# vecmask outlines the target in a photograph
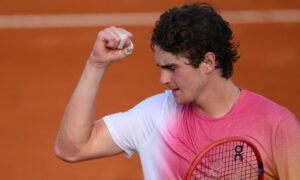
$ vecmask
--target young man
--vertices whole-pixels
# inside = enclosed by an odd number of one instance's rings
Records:
[[[230,79],[233,69],[233,63],[238,59],[236,46],[232,41],[232,32],[227,22],[222,19],[208,3],[195,3],[178,8],[176,7],[162,14],[153,31],[151,44],[155,54],[156,63],[161,69],[160,84],[167,86],[170,90],[146,99],[128,111],[109,115],[93,123],[94,107],[97,91],[103,75],[109,65],[128,56],[120,47],[120,42],[124,44],[126,50],[131,44],[132,34],[121,28],[111,27],[99,32],[95,45],[81,78],[66,110],[57,139],[55,150],[57,156],[66,161],[74,162],[114,155],[123,152],[129,157],[138,151],[140,157],[145,179],[183,179],[191,162],[197,153],[214,141],[228,137],[243,137],[255,144],[263,158],[266,179],[296,179],[300,177],[300,125],[294,115],[285,108],[280,106],[261,96],[235,86]],[[129,38],[124,42],[122,37],[126,36]]]

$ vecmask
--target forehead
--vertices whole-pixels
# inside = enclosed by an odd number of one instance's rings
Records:
[[[157,46],[154,46],[154,50],[155,56],[156,64],[161,66],[169,64],[180,64],[180,62],[182,58],[179,56],[177,56],[169,52],[163,50]]]

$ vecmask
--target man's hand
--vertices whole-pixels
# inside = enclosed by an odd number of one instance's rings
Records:
[[[121,28],[117,28],[113,26],[110,27],[105,29],[99,32],[92,52],[88,61],[93,64],[106,66],[110,64],[111,63],[116,62],[128,56],[128,55],[132,52],[128,53],[125,48],[129,49],[132,44],[131,40],[133,36],[131,33]]]

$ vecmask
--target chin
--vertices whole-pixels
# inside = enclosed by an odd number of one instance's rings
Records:
[[[180,105],[189,103],[191,102],[185,99],[181,99],[174,97],[175,99],[176,104]]]

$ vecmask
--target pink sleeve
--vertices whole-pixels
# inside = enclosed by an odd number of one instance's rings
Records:
[[[279,180],[295,180],[300,178],[300,124],[296,117],[291,113],[287,111],[284,115],[279,123],[275,132],[275,136],[273,138],[273,145],[274,159],[275,167],[278,173]]]

